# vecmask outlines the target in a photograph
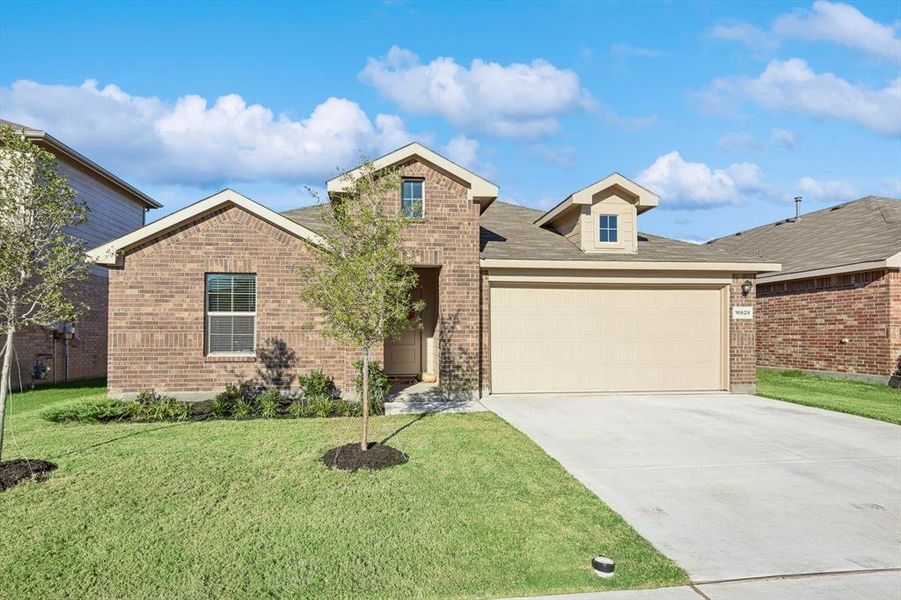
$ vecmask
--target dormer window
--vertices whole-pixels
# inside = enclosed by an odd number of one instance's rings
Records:
[[[604,243],[614,243],[618,242],[618,219],[617,215],[599,215],[599,242]]]
[[[418,219],[423,217],[423,203],[424,181],[421,179],[403,179],[402,184],[401,207],[405,217]]]

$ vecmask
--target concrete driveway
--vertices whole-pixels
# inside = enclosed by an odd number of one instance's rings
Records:
[[[491,397],[483,404],[530,437],[629,522],[656,547],[684,567],[696,583],[782,575],[901,568],[901,427],[867,419],[745,395],[715,394],[635,395],[588,397]]]

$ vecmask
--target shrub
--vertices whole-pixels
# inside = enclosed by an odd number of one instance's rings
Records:
[[[313,416],[323,418],[331,416],[333,414],[334,402],[332,398],[326,395],[317,395],[307,399],[307,403],[308,413]]]
[[[240,402],[246,403],[250,395],[249,384],[246,382],[239,382],[239,383],[226,385],[226,390],[216,395],[211,406],[211,411],[213,415],[220,418],[234,416]]]
[[[235,402],[234,406],[233,415],[235,419],[241,419],[253,416],[255,412],[255,407],[252,400],[241,397]]]
[[[129,401],[110,399],[83,401],[48,408],[40,413],[41,418],[54,422],[73,422],[96,423],[118,420],[126,420],[131,417],[134,403]]]
[[[390,391],[391,384],[381,365],[378,361],[371,361],[369,364],[369,390],[371,403],[370,406],[373,406],[372,402],[384,403]],[[362,372],[362,360],[358,360],[353,364],[356,372],[355,381],[355,385],[358,398],[362,399],[362,387],[363,383]]]
[[[276,389],[269,389],[258,397],[256,402],[259,416],[263,418],[274,418],[277,416],[283,400],[281,393]]]
[[[333,378],[327,375],[319,368],[310,372],[309,375],[298,375],[298,384],[304,398],[312,398],[318,396],[327,396],[333,399],[336,395],[336,390]]]
[[[294,418],[304,418],[314,416],[312,413],[310,408],[301,400],[295,400],[288,406],[288,415]]]
[[[131,419],[139,421],[185,420],[191,415],[191,408],[188,403],[182,402],[171,396],[163,396],[151,390],[142,390],[137,395],[131,407]]]

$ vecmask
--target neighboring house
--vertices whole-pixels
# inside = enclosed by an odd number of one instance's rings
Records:
[[[783,264],[783,272],[759,276],[757,295],[757,361],[759,366],[798,369],[836,374],[853,374],[885,383],[901,359],[901,200],[870,196],[860,199],[738,233],[708,242],[708,247],[743,253]]]
[[[576,192],[546,213],[497,201],[496,186],[415,142],[374,161],[377,168],[399,165],[405,182],[388,201],[399,210],[417,210],[405,240],[421,280],[416,295],[427,300],[421,326],[376,350],[389,374],[403,378],[433,372],[447,395],[471,397],[481,393],[592,392],[696,390],[750,391],[755,383],[755,322],[748,314],[755,303],[755,273],[778,270],[780,265],[719,250],[638,233],[639,215],[659,205],[657,195],[616,173]],[[316,331],[320,316],[300,300],[301,282],[296,269],[315,260],[310,244],[320,244],[321,223],[316,206],[278,214],[228,189],[91,251],[91,256],[110,271],[110,324],[109,387],[112,394],[130,394],[146,388],[175,393],[209,393],[241,378],[285,387],[297,373],[323,368],[345,392],[352,388],[354,354]],[[329,194],[341,194],[343,179],[328,181]]]
[[[105,376],[107,361],[107,269],[92,267],[88,280],[79,283],[77,293],[89,308],[79,321],[65,328],[60,324],[49,324],[47,328],[30,327],[15,335],[15,358],[11,384],[16,388],[69,380]],[[32,142],[56,155],[58,171],[67,178],[69,185],[77,192],[77,198],[86,202],[90,212],[85,223],[70,230],[72,234],[84,240],[88,249],[144,226],[146,211],[162,206],[145,194],[44,131],[1,120],[0,124],[20,131]]]

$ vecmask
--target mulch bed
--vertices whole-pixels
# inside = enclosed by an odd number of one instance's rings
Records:
[[[24,481],[31,480],[39,482],[43,481],[47,478],[47,474],[57,468],[56,464],[47,461],[32,459],[16,459],[9,461],[0,462],[0,492],[4,491]]]
[[[328,468],[355,471],[362,468],[373,470],[378,470],[406,463],[408,459],[404,453],[394,448],[373,442],[369,444],[367,452],[360,449],[360,443],[351,443],[331,449],[322,457],[322,461]]]

